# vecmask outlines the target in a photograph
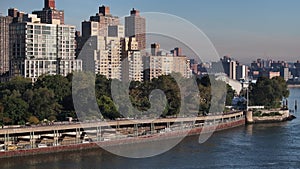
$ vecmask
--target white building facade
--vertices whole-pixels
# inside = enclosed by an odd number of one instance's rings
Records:
[[[28,21],[17,23],[12,23],[10,27],[10,55],[11,59],[10,64],[10,76],[22,76],[26,78],[31,78],[34,82],[40,75],[58,75],[56,74],[66,75],[75,71],[82,71],[82,60],[75,60],[75,27],[67,25],[45,24],[39,22],[39,19],[34,15],[29,14]]]
[[[151,80],[160,76],[164,75],[168,75],[172,73],[180,73],[183,77],[188,78],[189,78],[192,76],[192,72],[190,68],[190,62],[187,58],[186,56],[178,56],[167,55],[163,56],[149,56],[145,57],[149,65],[149,77],[147,77]]]

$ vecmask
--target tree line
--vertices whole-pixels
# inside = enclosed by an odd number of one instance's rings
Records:
[[[251,84],[249,90],[250,88],[249,97],[250,105],[260,106],[264,106],[267,108],[278,108],[282,107],[282,103],[281,102],[284,98],[288,98],[290,93],[289,94],[288,86],[285,80],[281,77],[275,77],[271,79],[264,77],[262,77],[258,79],[256,83]]]
[[[65,77],[60,75],[50,76],[42,76],[33,84],[30,79],[19,77],[15,77],[9,81],[0,84],[0,125],[23,125],[27,123],[37,124],[45,120],[52,121],[66,121],[67,117],[71,117],[75,119],[79,116],[84,117],[84,120],[103,119],[113,120],[119,118],[165,117],[174,116],[200,116],[215,112],[222,112],[224,109],[224,104],[230,104],[234,93],[231,87],[222,82],[210,77],[206,76],[202,78],[193,78],[187,79],[178,74],[162,76],[151,81],[125,83],[115,80],[108,79],[104,76],[87,74],[82,73],[79,77],[82,78],[78,83],[80,87],[76,89],[72,88],[73,73]],[[75,110],[73,95],[74,93],[79,94],[75,97],[84,105],[92,102],[92,96],[96,101],[98,111],[91,108],[83,112]],[[94,84],[95,92],[93,93],[87,90],[88,85],[90,78]],[[112,84],[117,84],[119,95],[112,96],[113,91]]]

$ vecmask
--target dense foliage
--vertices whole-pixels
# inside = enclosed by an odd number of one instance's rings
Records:
[[[264,106],[267,108],[280,108],[281,106],[281,102],[283,98],[287,98],[289,96],[289,92],[286,81],[281,77],[275,77],[271,79],[265,78],[266,77],[263,77],[259,78],[256,84],[251,84],[250,87],[250,92],[249,97],[250,101],[250,105]]]
[[[226,99],[226,85],[222,82],[206,77],[199,79],[186,79],[177,74],[160,77],[151,81],[141,82],[132,82],[129,84],[124,84],[118,81],[116,82],[120,87],[120,92],[124,93],[112,98],[112,92],[111,85],[113,81],[107,79],[101,75],[96,75],[94,83],[95,93],[85,89],[90,85],[91,75],[82,75],[81,79],[78,83],[80,87],[72,92],[72,83],[73,75],[71,74],[65,77],[59,75],[53,76],[41,76],[33,85],[30,80],[20,77],[13,78],[8,82],[0,84],[0,124],[4,125],[17,124],[27,124],[25,123],[37,124],[41,121],[47,120],[52,121],[64,121],[69,117],[77,118],[80,113],[86,113],[87,117],[86,120],[97,119],[114,119],[122,117],[138,118],[143,117],[162,117],[182,115],[184,116],[205,115],[209,113],[223,111],[225,101],[230,100],[234,92],[229,86],[227,89],[230,93]],[[75,112],[72,93],[73,92],[77,93],[76,99],[81,99],[83,105],[87,104],[93,100],[89,96],[96,98],[97,110],[91,109],[85,112]],[[210,86],[215,85],[214,89]],[[97,111],[101,112],[100,116]]]

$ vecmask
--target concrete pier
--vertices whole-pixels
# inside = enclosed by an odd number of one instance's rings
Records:
[[[253,117],[253,112],[251,111],[246,111],[246,122],[250,124],[252,124],[254,122]]]
[[[253,112],[249,111],[246,116],[247,123],[251,124],[254,123],[271,123],[282,122],[287,121],[290,117],[290,115],[289,110],[262,110],[260,111],[262,116],[255,116],[254,117]],[[267,114],[272,114],[277,113],[277,115],[269,115]]]

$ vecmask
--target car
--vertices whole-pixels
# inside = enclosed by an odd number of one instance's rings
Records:
[[[7,149],[8,151],[12,151],[17,150],[17,146],[15,145],[8,145]]]
[[[45,144],[38,144],[38,148],[44,148],[49,147]]]

